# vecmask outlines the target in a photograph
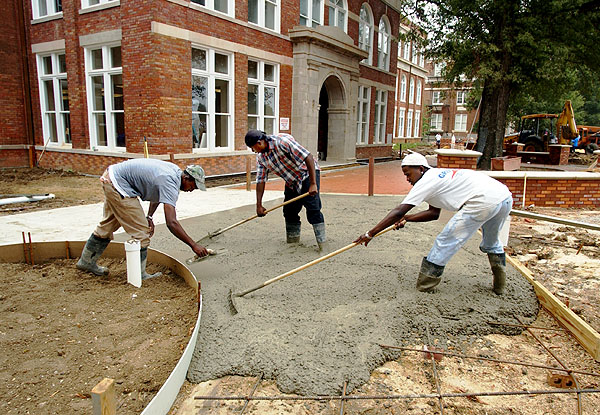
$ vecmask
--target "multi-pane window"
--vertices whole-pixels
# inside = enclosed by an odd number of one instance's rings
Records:
[[[440,91],[433,91],[432,94],[432,104],[435,105],[441,105],[442,103],[442,92]]]
[[[376,90],[375,112],[374,129],[375,127],[374,143],[385,143],[386,113],[387,115],[387,91],[380,90]]]
[[[316,27],[322,24],[322,8],[323,10],[322,1],[324,0],[300,0],[300,25],[311,27]]]
[[[88,112],[91,146],[111,149],[124,148],[126,143],[124,120],[123,81],[122,70],[121,49],[120,45],[105,45],[86,49],[85,54]]]
[[[417,81],[416,100],[416,104],[419,105],[421,104],[422,90],[422,85],[421,80],[419,80]]]
[[[412,63],[416,65],[418,63],[420,52],[420,48],[416,45],[418,44],[413,44],[413,50],[412,59]]]
[[[442,76],[443,70],[445,66],[445,64],[441,63],[435,63],[434,66],[434,72],[433,76],[438,77]]]
[[[414,103],[414,97],[415,87],[414,78],[412,78],[410,79],[409,88],[409,98],[408,100],[410,104]]]
[[[192,48],[192,141],[192,147],[210,151],[228,149],[232,149],[233,121],[233,94],[232,90],[233,84],[233,72],[232,55],[209,49]]]
[[[382,17],[379,24],[378,47],[378,67],[381,69],[388,70],[389,68],[390,42],[390,33],[389,26],[385,18]]]
[[[454,131],[462,132],[466,132],[467,124],[467,114],[456,114],[455,117],[455,122]]]
[[[329,25],[338,27],[346,32],[347,24],[347,11],[345,3],[345,0],[328,0],[328,9]]]
[[[62,0],[32,0],[32,6],[33,18],[41,18],[46,16],[50,16],[58,14],[62,12]]]
[[[255,129],[263,131],[270,135],[278,133],[276,120],[278,116],[278,67],[274,64],[257,61],[249,60],[248,65],[248,129]]]
[[[274,31],[279,32],[280,19],[279,0],[248,0],[248,21],[250,22]]]
[[[410,56],[411,42],[407,41],[406,41],[404,45],[404,51],[403,58],[408,61],[409,59],[410,61]]]
[[[405,108],[401,108],[399,109],[398,126],[398,136],[401,137],[405,137],[404,129],[405,125],[405,118],[406,110]]]
[[[359,48],[369,53],[369,55],[363,62],[371,65],[372,59],[372,50],[373,28],[373,21],[372,14],[370,10],[366,4],[363,4],[360,10],[359,23],[359,39],[358,44]]]
[[[440,113],[431,113],[430,127],[432,131],[442,131],[442,114]]]
[[[456,100],[457,105],[465,105],[466,101],[466,91],[457,91],[457,102]]]
[[[411,109],[409,109],[407,114],[406,127],[406,137],[412,137],[412,128],[413,114],[413,110]]]
[[[207,8],[216,11],[232,16],[233,16],[234,9],[233,0],[191,0],[191,2]]]
[[[416,112],[415,110],[414,125],[414,130],[413,137],[418,137],[420,136],[419,132],[420,122],[420,117],[421,113],[418,109]]]
[[[82,8],[86,8],[102,4],[111,3],[116,3],[120,0],[82,0]]]
[[[405,75],[402,75],[401,80],[400,99],[401,102],[406,102],[407,81],[407,80]]]
[[[37,60],[39,80],[43,138],[44,144],[52,144],[61,145],[71,143],[70,128],[69,103],[67,79],[66,61],[64,51],[47,55],[38,55]]]
[[[357,144],[368,144],[369,123],[370,103],[370,87],[363,86],[359,85],[358,94],[358,102],[357,125]]]
[[[424,55],[423,53],[420,53],[419,58],[419,66],[423,67],[425,66],[425,62]]]

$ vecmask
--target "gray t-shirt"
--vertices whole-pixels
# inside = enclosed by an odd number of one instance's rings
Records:
[[[161,160],[141,158],[129,160],[110,166],[109,171],[110,177],[116,189],[125,196],[130,197],[140,197],[142,200],[147,201],[167,204],[175,206],[178,198],[181,184],[181,169],[175,164]]]

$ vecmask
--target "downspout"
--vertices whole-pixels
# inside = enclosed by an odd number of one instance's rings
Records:
[[[19,47],[21,52],[22,62],[22,81],[21,85],[24,109],[24,118],[27,142],[29,143],[29,167],[31,168],[38,163],[35,160],[35,140],[33,132],[33,123],[30,78],[28,53],[27,44],[27,33],[25,25],[25,15],[24,11],[25,3],[18,0],[13,0],[17,16],[17,26]]]

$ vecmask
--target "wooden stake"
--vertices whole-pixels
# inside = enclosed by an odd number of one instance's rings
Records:
[[[369,161],[368,182],[368,194],[369,196],[373,196],[374,192],[374,158],[370,156]]]
[[[93,409],[93,415],[116,415],[116,404],[114,383],[114,379],[105,378],[92,389],[91,393]]]
[[[30,261],[28,260],[27,249],[25,234],[25,232],[22,232],[23,248],[24,259],[25,263],[29,264]]]
[[[69,259],[70,259],[70,258],[69,241],[65,241],[66,254],[66,258]]]
[[[249,191],[251,190],[251,160],[250,156],[247,156],[246,159],[246,190]]]
[[[31,265],[34,265],[33,250],[31,237],[31,233],[29,231],[28,233],[28,239],[29,251],[30,261]]]

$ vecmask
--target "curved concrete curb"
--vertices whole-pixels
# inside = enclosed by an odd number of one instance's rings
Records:
[[[186,378],[188,369],[195,346],[200,326],[202,306],[202,298],[199,283],[194,275],[183,263],[163,252],[150,248],[148,248],[148,261],[166,266],[178,275],[184,278],[187,284],[198,292],[198,315],[193,332],[183,353],[175,367],[165,382],[154,397],[142,412],[141,415],[162,415],[167,414],[176,399],[180,389]],[[84,246],[86,241],[56,241],[52,242],[31,242],[31,251],[29,251],[29,244],[20,244],[0,245],[0,262],[7,263],[27,262],[26,253],[33,252],[34,263],[38,263],[54,259],[78,257]],[[124,258],[125,251],[124,243],[112,241],[104,252],[103,256],[113,258]]]

